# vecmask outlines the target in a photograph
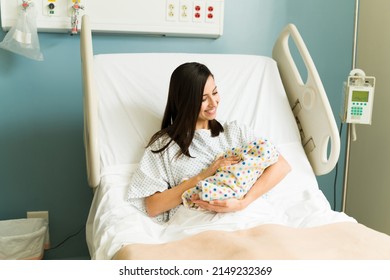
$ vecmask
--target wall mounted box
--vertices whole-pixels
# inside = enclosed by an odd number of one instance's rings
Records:
[[[171,36],[217,38],[223,34],[224,4],[224,0],[109,0],[79,0],[80,7],[83,8],[78,10],[80,21],[82,14],[88,14],[91,22],[92,32],[141,34]],[[31,0],[37,13],[37,29],[41,32],[70,32],[72,17],[75,10],[71,7],[75,4],[75,0]],[[1,0],[1,22],[3,30],[7,31],[14,25],[18,16],[18,12],[21,8],[23,0]],[[78,22],[78,27],[80,27],[80,22]]]

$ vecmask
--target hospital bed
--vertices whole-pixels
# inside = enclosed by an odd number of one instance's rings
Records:
[[[81,35],[81,52],[84,99],[84,136],[89,186],[93,188],[94,196],[87,222],[87,243],[92,259],[304,259],[390,259],[390,236],[366,227],[344,213],[333,211],[317,183],[316,176],[330,172],[337,162],[340,150],[340,142],[334,117],[316,68],[296,27],[290,23],[282,32],[274,47],[273,58],[253,55],[222,54],[166,53],[93,54],[92,37],[88,16],[83,17]],[[221,97],[218,115],[220,121],[236,121],[251,126],[257,134],[270,139],[291,165],[292,171],[273,189],[242,211],[222,214],[195,210],[181,207],[166,224],[156,223],[126,201],[128,183],[143,153],[144,148],[152,134],[159,129],[167,95],[170,75],[177,66],[187,61],[196,61],[206,64],[213,72]],[[307,69],[307,78],[303,82],[290,51],[290,44],[295,44]]]

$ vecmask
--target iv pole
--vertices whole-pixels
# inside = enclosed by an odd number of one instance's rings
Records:
[[[346,198],[348,182],[349,165],[350,155],[350,151],[351,139],[355,141],[356,137],[355,124],[351,124],[347,123],[346,149],[345,158],[344,180],[343,184],[342,207],[342,212],[345,212],[346,208]],[[355,0],[355,4],[354,27],[353,42],[352,65],[352,69],[356,69],[356,62],[357,42],[358,25],[359,9],[359,5],[360,1],[359,0]]]

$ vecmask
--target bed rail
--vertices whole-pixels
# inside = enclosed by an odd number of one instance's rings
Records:
[[[284,28],[274,46],[273,51],[273,58],[277,61],[278,67],[289,101],[300,131],[302,143],[313,170],[316,175],[323,175],[329,173],[335,166],[338,160],[340,152],[340,139],[336,122],[324,88],[318,73],[312,59],[304,42],[295,25],[289,24]],[[307,81],[304,83],[290,51],[289,42],[289,38],[292,38],[301,56],[307,71]]]
[[[98,100],[94,89],[93,66],[93,56],[92,35],[88,16],[83,16],[82,23],[82,30],[80,36],[80,48],[82,69],[83,91],[84,128],[84,144],[86,152],[86,159],[88,182],[89,186],[93,188],[97,187],[100,182],[100,158],[98,138]]]

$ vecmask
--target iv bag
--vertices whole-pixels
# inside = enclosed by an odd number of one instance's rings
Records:
[[[36,16],[35,9],[33,5],[29,5],[26,7],[22,7],[19,12],[18,17],[15,24],[9,31],[6,35],[2,42],[0,43],[0,47],[4,49],[35,60],[41,61],[43,60],[43,56],[40,49],[36,24]]]

